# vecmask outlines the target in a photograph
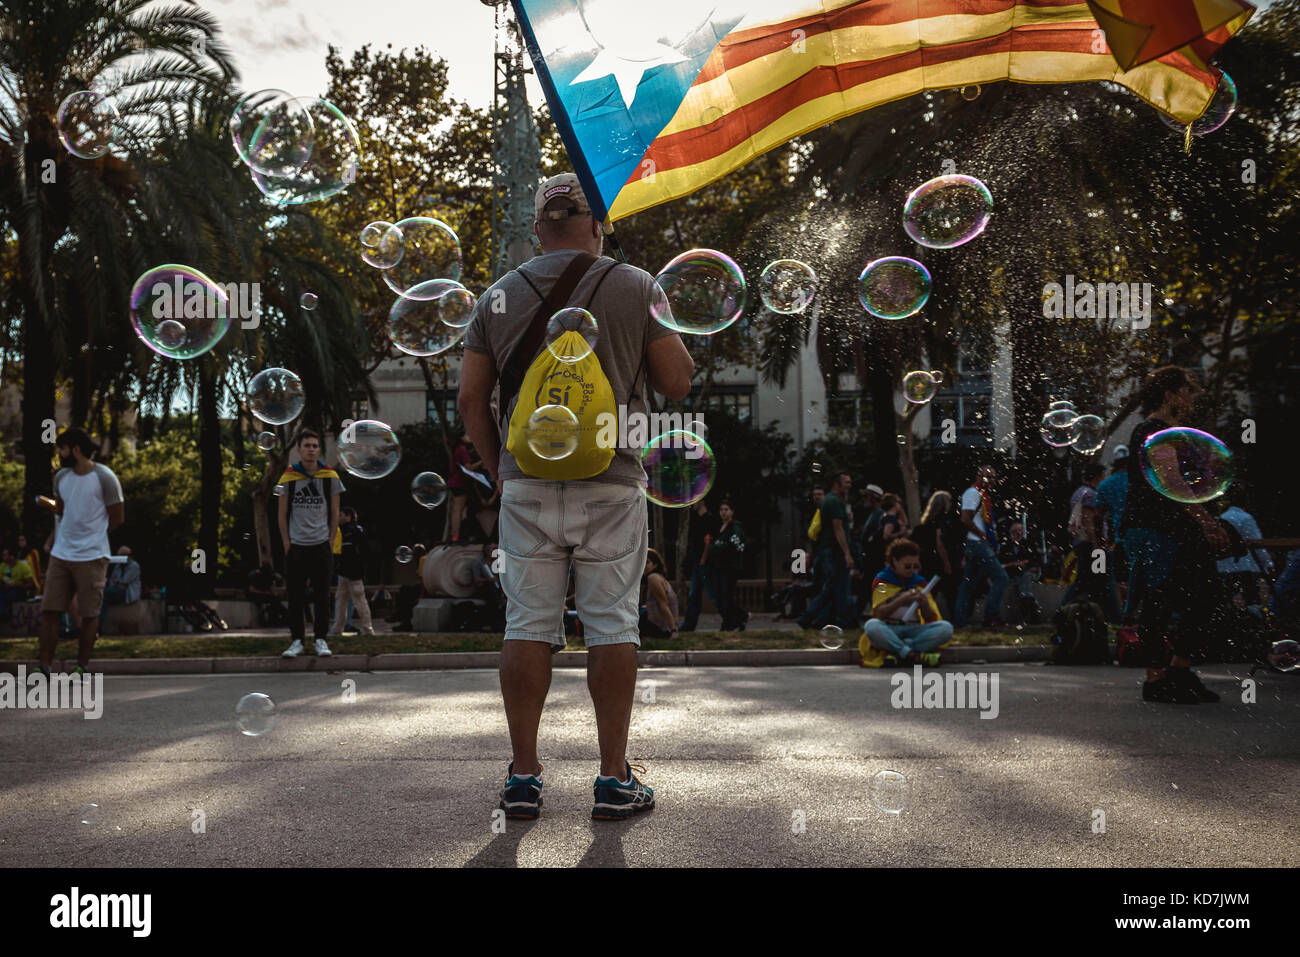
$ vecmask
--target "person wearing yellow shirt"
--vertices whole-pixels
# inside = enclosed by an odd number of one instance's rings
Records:
[[[900,664],[938,666],[940,657],[936,649],[948,643],[953,635],[953,624],[944,620],[931,594],[923,594],[925,579],[920,573],[920,547],[907,538],[896,538],[890,544],[886,554],[886,567],[877,573],[872,584],[872,618],[866,621],[859,646],[863,666],[874,667]],[[917,623],[904,622],[903,618],[912,604],[917,604]]]

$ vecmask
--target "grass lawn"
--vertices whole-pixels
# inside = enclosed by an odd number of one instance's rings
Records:
[[[287,634],[219,637],[211,635],[105,637],[96,642],[94,656],[100,658],[197,658],[278,656],[287,646]],[[500,651],[502,635],[487,633],[411,634],[401,633],[368,637],[358,636],[328,639],[334,654],[367,654]],[[721,650],[820,648],[820,633],[783,630],[751,630],[743,632],[697,632],[680,635],[676,641],[642,639],[642,650],[654,651]],[[974,646],[1005,645],[1036,645],[1048,643],[1052,629],[1047,624],[1000,631],[971,630],[958,632],[952,644]],[[0,638],[0,660],[36,659],[38,650],[35,638]],[[55,658],[75,658],[76,641],[66,641],[58,643]],[[845,648],[856,647],[859,635],[845,633]],[[567,650],[582,651],[582,644],[571,639]]]

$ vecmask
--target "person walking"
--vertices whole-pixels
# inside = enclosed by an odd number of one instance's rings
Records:
[[[688,540],[686,553],[682,568],[684,578],[688,584],[687,602],[685,618],[681,628],[683,632],[695,632],[701,610],[703,594],[706,590],[714,607],[718,607],[720,599],[714,590],[706,563],[706,547],[717,535],[720,523],[716,515],[709,511],[706,500],[702,497],[692,508],[688,518]]]
[[[92,460],[97,449],[87,433],[80,428],[68,428],[55,439],[61,466],[53,481],[53,510],[58,517],[43,591],[39,655],[41,672],[48,678],[59,633],[60,615],[69,612],[74,593],[80,624],[76,673],[85,675],[97,635],[99,618],[111,550],[108,535],[124,521],[124,502],[120,482],[110,468]]]
[[[830,490],[824,498],[821,506],[822,524],[818,541],[818,558],[827,576],[822,590],[798,621],[803,629],[817,629],[832,621],[842,627],[853,627],[854,608],[851,593],[850,574],[854,567],[854,561],[848,540],[847,514],[843,504],[852,487],[852,477],[848,471],[840,471],[833,477]]]
[[[314,652],[321,657],[332,655],[326,639],[330,622],[330,588],[332,576],[332,542],[339,524],[339,498],[345,487],[336,471],[320,462],[321,440],[317,431],[305,427],[299,433],[296,446],[300,459],[286,470],[279,481],[282,487],[278,508],[278,523],[285,554],[286,578],[289,602],[289,624],[292,640],[282,657],[295,657],[303,653],[305,593],[310,580],[313,593]]]
[[[364,564],[366,537],[364,529],[359,522],[356,510],[350,506],[342,506],[339,511],[339,528],[342,540],[339,558],[338,583],[336,592],[334,620],[340,635],[344,626],[347,605],[350,599],[358,619],[361,634],[372,637],[376,634],[371,617],[371,611],[366,597],[364,577]]]
[[[504,275],[479,299],[465,337],[458,410],[480,457],[501,491],[499,540],[503,555],[502,582],[507,598],[507,625],[500,660],[500,681],[513,754],[497,804],[511,818],[535,818],[540,814],[543,769],[538,752],[539,724],[550,684],[552,651],[564,648],[565,591],[570,563],[574,566],[576,605],[588,651],[588,685],[595,709],[601,768],[594,784],[593,820],[623,820],[654,806],[654,790],[639,781],[626,755],[637,668],[639,587],[648,547],[647,478],[637,450],[622,436],[605,471],[583,480],[555,481],[527,476],[506,446],[509,423],[526,370],[543,349],[547,319],[570,304],[584,307],[597,318],[599,332],[592,350],[618,402],[626,404],[628,417],[648,415],[644,385],[674,401],[688,396],[695,367],[679,335],[650,314],[655,285],[649,272],[601,256],[604,237],[576,175],[568,173],[546,179],[536,193],[534,230],[544,253]],[[500,382],[499,421],[492,412],[492,394]]]
[[[1122,610],[1126,603],[1127,584],[1129,576],[1129,563],[1122,543],[1124,515],[1128,490],[1128,466],[1129,448],[1124,445],[1117,445],[1112,456],[1112,474],[1097,485],[1096,505],[1103,542],[1109,557],[1109,569],[1115,607]]]
[[[1006,624],[998,616],[1003,593],[1009,582],[1007,574],[998,561],[992,493],[997,477],[996,469],[991,465],[984,465],[978,471],[975,483],[962,494],[960,518],[966,532],[964,548],[964,573],[958,590],[953,613],[954,628],[965,628],[971,602],[981,579],[988,579],[989,587],[983,622],[985,628],[993,628]]]

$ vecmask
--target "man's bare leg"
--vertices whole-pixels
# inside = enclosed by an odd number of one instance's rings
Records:
[[[512,745],[514,772],[520,774],[538,774],[542,770],[537,751],[538,730],[552,675],[550,643],[540,641],[512,639],[504,641],[499,667],[500,681]]]
[[[40,623],[39,658],[41,665],[46,668],[51,667],[58,640],[61,612],[46,611],[42,613]]]
[[[88,666],[95,642],[98,636],[98,617],[89,617],[81,619],[78,654],[78,664],[84,668]]]
[[[627,744],[637,671],[637,645],[630,642],[595,646],[588,649],[588,687],[595,707],[601,760],[601,774],[622,780],[627,771]]]

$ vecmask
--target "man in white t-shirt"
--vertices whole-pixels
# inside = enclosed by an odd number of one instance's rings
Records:
[[[85,674],[98,630],[98,623],[110,554],[109,533],[122,524],[124,516],[123,494],[118,479],[109,468],[92,460],[96,447],[86,432],[78,428],[69,428],[59,435],[56,445],[62,467],[53,477],[54,513],[59,516],[43,593],[40,647],[40,670],[48,677],[57,641],[60,615],[69,610],[74,592],[80,619],[77,674]]]
[[[971,601],[982,577],[987,577],[989,582],[984,618],[984,627],[997,627],[1004,624],[998,616],[1003,593],[1009,582],[1008,576],[998,559],[992,504],[992,489],[997,477],[996,470],[990,465],[984,465],[979,469],[975,483],[962,494],[960,518],[967,531],[964,549],[965,565],[952,619],[955,628],[965,627]]]

